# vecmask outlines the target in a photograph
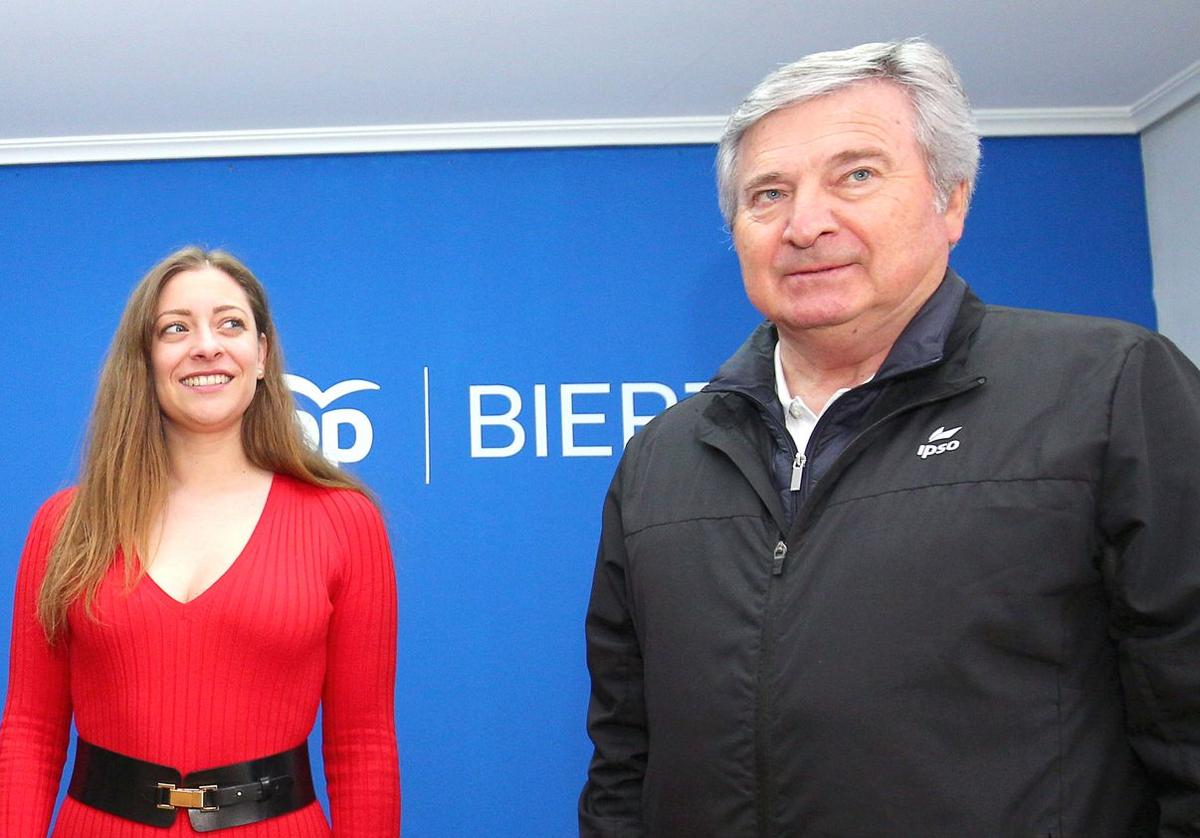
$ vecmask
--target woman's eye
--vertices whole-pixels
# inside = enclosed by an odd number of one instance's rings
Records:
[[[171,323],[163,328],[160,333],[162,335],[170,335],[181,334],[186,331],[186,327],[181,323]]]
[[[245,330],[245,324],[243,320],[239,318],[227,318],[220,323],[221,329],[232,330]]]

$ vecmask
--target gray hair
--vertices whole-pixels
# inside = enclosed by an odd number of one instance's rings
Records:
[[[842,51],[815,53],[782,67],[762,80],[729,118],[719,142],[716,163],[718,194],[721,211],[727,224],[731,226],[738,207],[737,176],[739,145],[745,133],[762,119],[779,110],[836,91],[860,81],[879,79],[897,83],[909,96],[915,111],[915,138],[924,152],[930,180],[934,187],[938,212],[945,210],[952,192],[960,183],[967,182],[967,199],[973,193],[979,164],[979,135],[960,79],[945,53],[919,38],[885,43],[869,43]]]

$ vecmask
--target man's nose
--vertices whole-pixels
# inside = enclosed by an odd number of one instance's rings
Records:
[[[784,233],[785,239],[795,246],[801,248],[811,247],[822,235],[835,232],[838,226],[831,197],[818,187],[797,192],[794,198]]]

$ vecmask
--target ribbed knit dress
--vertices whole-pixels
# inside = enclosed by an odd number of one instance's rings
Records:
[[[210,834],[242,838],[393,838],[399,834],[400,794],[393,709],[396,625],[395,574],[384,526],[374,505],[357,491],[322,489],[276,474],[257,525],[238,558],[212,586],[185,605],[168,595],[146,574],[126,593],[122,562],[115,561],[96,598],[93,621],[78,602],[68,612],[69,635],[51,648],[36,617],[36,602],[50,547],[70,500],[70,490],[51,497],[35,516],[22,557],[16,590],[7,700],[0,732],[0,837],[45,838],[65,758],[72,713],[81,738],[104,748],[189,772],[275,754],[304,742],[322,705],[324,756],[333,831],[317,803],[275,818]],[[145,826],[88,807],[67,797],[55,821],[54,838],[154,838],[196,834],[182,809],[170,829]]]

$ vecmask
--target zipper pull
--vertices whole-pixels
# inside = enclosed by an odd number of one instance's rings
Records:
[[[789,489],[794,492],[800,490],[803,471],[806,462],[806,458],[804,452],[797,452],[792,467]]]
[[[772,575],[776,576],[781,575],[785,558],[788,550],[787,544],[781,540],[776,544],[773,554],[772,571]]]

